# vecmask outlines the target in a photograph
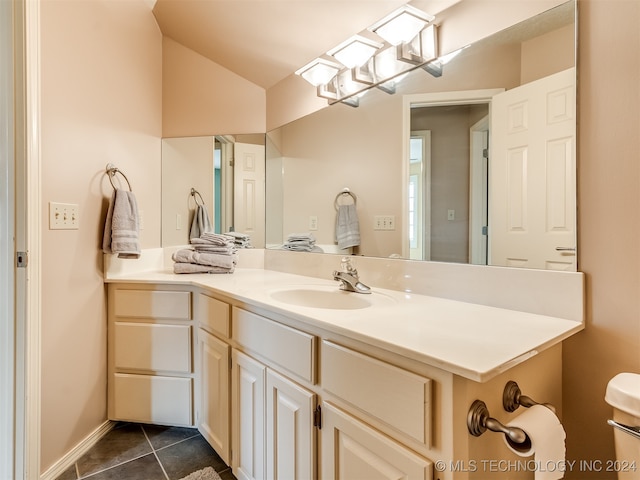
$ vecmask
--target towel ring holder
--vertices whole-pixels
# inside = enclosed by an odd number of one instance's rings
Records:
[[[206,204],[205,203],[202,196],[199,191],[198,192],[195,188],[191,188],[191,197],[192,195],[197,206],[203,206]],[[200,204],[198,201],[198,196],[200,200]]]
[[[336,195],[334,202],[334,206],[336,210],[338,210],[340,205],[339,200],[341,198],[345,196],[350,196],[353,201],[354,206],[357,202],[357,198],[355,194],[348,189],[350,188],[344,188],[343,190]]]
[[[108,174],[110,183],[114,189],[117,189],[113,181],[113,177],[114,177],[116,173],[119,173],[125,180],[128,186],[130,192],[132,189],[130,182],[124,173],[112,164],[110,162],[106,167],[106,173]]]

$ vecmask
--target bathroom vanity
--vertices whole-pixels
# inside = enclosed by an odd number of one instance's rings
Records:
[[[262,269],[238,268],[233,275],[175,275],[166,270],[111,275],[107,277],[109,304],[109,419],[197,427],[239,479],[382,478],[439,479],[490,478],[532,478],[532,472],[502,472],[491,461],[516,457],[505,447],[502,435],[489,432],[477,438],[469,434],[466,421],[470,405],[477,399],[484,399],[492,416],[505,423],[520,412],[508,413],[502,409],[502,392],[507,381],[516,380],[527,395],[555,405],[561,419],[561,341],[584,327],[580,321],[380,288],[370,295],[341,292],[332,280]]]

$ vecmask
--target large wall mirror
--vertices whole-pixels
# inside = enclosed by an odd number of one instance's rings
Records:
[[[575,106],[576,2],[570,1],[466,47],[445,65],[439,78],[418,67],[399,83],[393,96],[374,88],[360,99],[358,108],[336,103],[266,134],[266,248],[281,248],[291,233],[312,232],[318,246],[329,253],[348,253],[336,249],[336,202],[356,202],[361,244],[349,252],[369,256],[576,271],[576,195],[575,191],[576,133]]]
[[[264,248],[265,242],[264,206],[265,163],[265,138],[264,134],[216,135],[190,137],[166,138],[162,139],[162,247],[188,245],[194,219],[198,220],[196,212],[206,215],[211,228],[218,233],[236,231],[249,235],[252,248]]]

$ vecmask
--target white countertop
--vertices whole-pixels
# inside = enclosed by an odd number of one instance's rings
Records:
[[[271,297],[271,292],[292,287],[315,286],[338,289],[338,282],[268,270],[237,268],[233,274],[189,274],[177,275],[169,271],[135,273],[109,276],[106,282],[180,284],[203,288],[253,306],[270,310],[281,315],[390,351],[475,381],[484,382],[565,339],[584,328],[584,323],[553,317],[373,287],[372,306],[367,308],[343,310],[297,306],[277,301]]]

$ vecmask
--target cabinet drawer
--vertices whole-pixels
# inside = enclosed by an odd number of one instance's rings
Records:
[[[114,314],[118,317],[150,318],[163,319],[176,319],[187,320],[191,319],[190,296],[191,292],[167,291],[139,290],[121,290],[119,289],[115,291]]]
[[[169,377],[121,374],[115,374],[114,381],[114,420],[124,420],[165,425],[175,425],[192,426],[192,380],[188,378]]]
[[[321,382],[323,388],[368,414],[378,419],[387,425],[429,447],[431,442],[431,380],[333,343],[323,340],[321,355]]]
[[[209,331],[223,336],[227,339],[230,335],[230,305],[203,294],[199,294],[198,299],[198,319],[201,327]]]
[[[174,325],[116,322],[114,326],[114,360],[116,369],[129,369],[183,373],[191,373],[191,327],[187,325]]]
[[[281,324],[260,316],[234,307],[233,312],[233,338],[243,346],[273,362],[290,372],[310,382],[314,382],[315,378],[314,372],[315,344],[314,336],[290,327]]]

